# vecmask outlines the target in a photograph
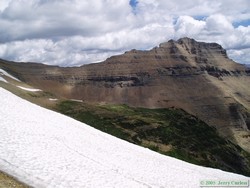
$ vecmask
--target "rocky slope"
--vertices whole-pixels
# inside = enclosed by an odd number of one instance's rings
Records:
[[[228,58],[226,52],[219,44],[198,42],[192,39],[187,38],[183,38],[176,41],[171,40],[156,47],[148,51],[131,50],[121,55],[111,57],[101,63],[85,65],[81,67],[71,67],[65,68],[54,66],[50,66],[34,63],[17,63],[0,60],[0,67],[25,82],[33,86],[57,95],[63,97],[97,103],[127,104],[132,106],[153,108],[160,107],[173,107],[180,108],[196,116],[210,125],[216,127],[222,136],[228,138],[237,143],[245,149],[250,152],[250,136],[249,132],[250,124],[250,70],[244,66],[236,63]]]

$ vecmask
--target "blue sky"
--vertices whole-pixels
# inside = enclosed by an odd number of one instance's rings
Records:
[[[250,26],[250,19],[246,19],[248,20],[238,21],[237,23],[237,21],[233,23],[234,27],[243,26],[248,27],[246,26]]]
[[[130,0],[129,3],[129,4],[132,8],[133,9],[133,13],[136,14],[136,9],[138,2],[137,0]]]
[[[144,50],[152,48],[163,42],[173,39],[176,40],[182,37],[189,37],[199,41],[212,42],[216,42],[222,45],[227,50],[229,57],[238,62],[250,64],[250,0],[238,0],[236,4],[234,0],[194,0],[190,1],[182,0],[108,0],[66,0],[62,1],[54,0],[0,0],[0,58],[17,61],[26,61],[39,62],[53,65],[70,66],[74,66],[101,61],[112,55],[120,54],[131,49],[140,49]]]
[[[130,0],[129,2],[130,6],[132,6],[134,8],[137,6],[138,2],[137,0]]]

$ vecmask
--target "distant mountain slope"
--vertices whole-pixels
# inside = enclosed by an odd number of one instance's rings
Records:
[[[144,148],[134,145],[98,131],[84,124],[62,115],[45,109],[24,100],[16,96],[0,87],[0,96],[1,100],[0,111],[0,145],[1,149],[0,156],[0,169],[11,174],[19,179],[32,186],[39,187],[80,187],[84,186],[89,187],[184,187],[198,187],[201,180],[249,180],[249,178],[235,174],[224,172],[219,170],[201,167],[183,162],[179,160],[161,155]]]
[[[171,40],[156,47],[148,51],[144,51],[132,50],[121,55],[110,57],[105,61],[100,63],[87,65],[80,67],[71,67],[65,68],[32,63],[12,63],[2,60],[0,62],[0,68],[11,73],[21,80],[35,87],[69,99],[76,99],[88,102],[97,102],[117,104],[127,104],[132,106],[153,108],[158,107],[173,107],[180,108],[196,116],[208,124],[217,128],[221,135],[239,144],[245,149],[250,152],[250,135],[249,131],[250,123],[250,70],[244,66],[236,63],[228,58],[226,52],[219,44],[199,42],[188,38],[182,38],[177,41]]]

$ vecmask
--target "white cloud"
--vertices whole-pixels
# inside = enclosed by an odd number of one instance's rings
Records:
[[[7,8],[9,4],[11,1],[12,0],[1,0],[0,3],[0,11],[2,11]]]
[[[228,50],[228,52],[227,52],[229,56],[230,57],[237,62],[240,62],[244,64],[249,64],[250,66],[250,48],[246,48],[246,49],[237,50],[237,49]]]
[[[213,33],[223,34],[227,32],[232,32],[234,29],[232,23],[224,16],[220,14],[210,15],[206,20],[206,30],[207,28],[208,32]]]
[[[236,60],[242,62],[249,62],[250,57],[246,54],[250,48],[250,26],[239,26],[241,21],[248,21],[250,14],[249,8],[250,4],[250,0],[240,0],[236,2],[233,0],[197,0],[191,1],[181,0],[177,1],[155,0],[138,0],[137,7],[132,8],[129,4],[129,0],[90,0],[86,1],[74,0],[36,0],[32,1],[26,0],[1,0],[0,5],[0,57],[12,60],[21,61],[26,61],[41,62],[49,64],[68,65],[79,65],[103,60],[110,56],[133,48],[140,49],[148,49],[172,38],[176,39],[186,36],[199,40],[210,42],[218,42],[224,47],[230,50],[229,55]],[[233,23],[237,23],[236,28]]]
[[[39,1],[17,0],[13,0],[5,10],[1,14],[0,23],[4,25],[0,30],[5,35],[0,35],[0,41],[13,40],[22,40],[28,38],[30,39],[35,38],[40,38],[63,37],[75,35],[94,36],[115,30],[119,30],[127,26],[126,19],[132,14],[129,6],[126,0],[117,1],[109,0],[104,1],[100,0],[92,1],[70,1]]]
[[[31,62],[39,62],[52,65],[71,66],[80,65],[84,63],[98,62],[108,57],[115,53],[106,52],[95,50],[89,50],[81,51],[81,49],[76,46],[72,45],[69,47],[66,46],[76,39],[71,39],[63,40],[58,42],[54,42],[48,39],[32,39],[34,40],[29,40],[13,42],[2,45],[0,45],[0,56],[4,56],[8,59],[13,59],[17,61]],[[78,42],[83,43],[83,39],[79,39]]]
[[[187,36],[194,37],[198,35],[204,30],[206,26],[206,22],[204,21],[195,20],[195,19],[189,16],[180,16],[177,21],[175,25],[175,31],[176,31],[175,35],[176,37],[174,38],[178,38]]]

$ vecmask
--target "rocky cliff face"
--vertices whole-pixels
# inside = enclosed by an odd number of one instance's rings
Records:
[[[217,128],[222,135],[238,143],[244,148],[250,151],[250,135],[248,130],[250,129],[250,70],[244,66],[236,63],[228,58],[226,52],[219,44],[198,42],[192,39],[186,38],[182,38],[177,41],[171,40],[156,47],[148,51],[131,50],[121,55],[110,57],[106,61],[96,64],[85,65],[81,67],[64,68],[53,66],[49,66],[33,63],[12,63],[4,61],[0,61],[0,67],[13,74],[25,82],[41,89],[54,93],[59,96],[74,99],[79,99],[88,102],[97,102],[126,104],[134,106],[139,106],[153,108],[163,108],[172,107],[181,108],[192,114],[197,116],[208,124]]]

